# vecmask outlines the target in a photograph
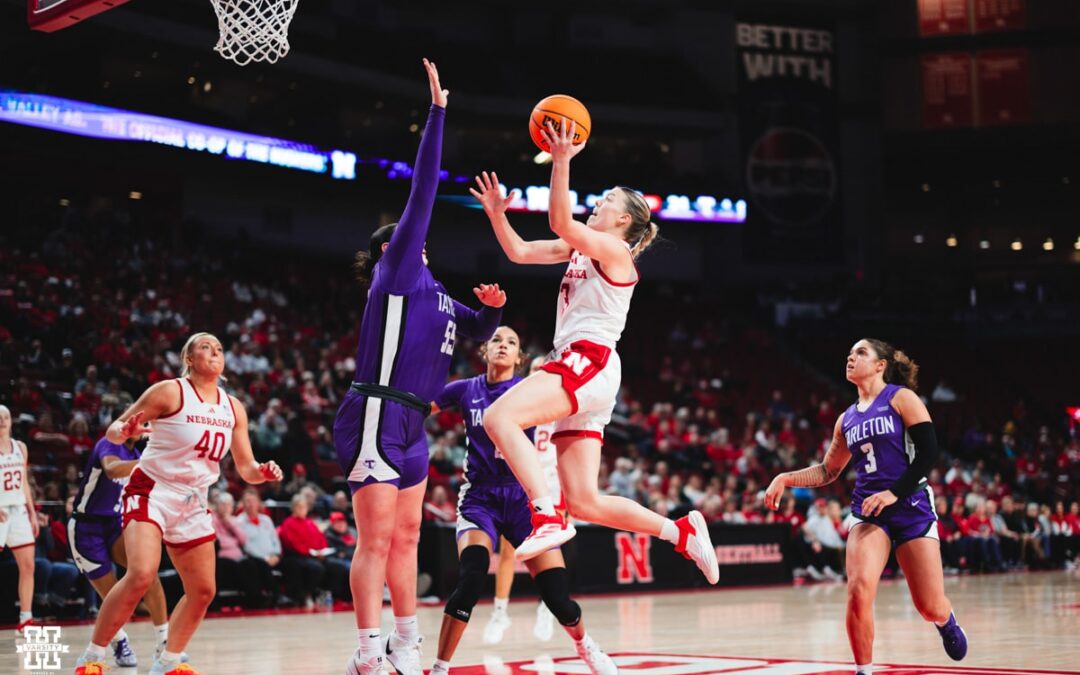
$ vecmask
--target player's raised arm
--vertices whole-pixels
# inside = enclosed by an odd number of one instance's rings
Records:
[[[478,188],[470,188],[470,192],[481,204],[492,226],[497,239],[504,252],[511,261],[520,264],[554,264],[568,261],[571,253],[571,246],[561,239],[538,240],[526,241],[512,227],[506,215],[506,210],[515,198],[514,192],[505,196],[501,194],[497,174],[484,171],[475,178]]]
[[[553,232],[570,247],[599,262],[608,272],[621,281],[630,279],[635,275],[633,261],[626,253],[626,246],[621,238],[591,228],[573,219],[569,180],[570,162],[585,146],[585,142],[574,146],[573,141],[577,123],[564,119],[558,131],[550,126],[542,132],[551,149],[552,163],[549,210],[549,223]]]
[[[424,59],[432,98],[432,104],[417,155],[409,198],[399,223],[390,239],[389,246],[381,259],[383,272],[386,276],[389,288],[398,289],[411,285],[424,265],[422,256],[428,231],[439,182],[442,142],[448,91],[441,87],[438,72],[434,63]]]

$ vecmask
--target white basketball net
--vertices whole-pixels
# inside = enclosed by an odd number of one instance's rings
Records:
[[[290,48],[287,32],[297,7],[299,0],[210,0],[218,18],[220,37],[215,49],[223,57],[243,66],[260,61],[274,63],[287,54]]]

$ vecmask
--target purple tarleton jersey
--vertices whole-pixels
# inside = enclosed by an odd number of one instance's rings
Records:
[[[484,341],[493,334],[501,318],[501,310],[485,307],[477,312],[453,300],[424,264],[423,253],[440,176],[441,147],[445,110],[433,104],[420,145],[408,202],[385,252],[373,268],[368,297],[361,322],[356,359],[355,382],[382,385],[413,394],[424,402],[432,401],[446,382],[457,333]],[[420,411],[383,398],[366,396],[351,388],[345,394],[334,422],[334,440],[338,459],[353,491],[373,482],[394,484],[402,490],[422,482],[427,476],[428,455],[423,423],[424,415]]]
[[[497,450],[483,427],[483,414],[492,403],[522,379],[516,376],[504,382],[488,384],[486,373],[475,377],[448,383],[433,401],[441,409],[460,407],[465,421],[468,450],[465,467],[465,476],[468,483],[487,482],[517,482],[505,460],[497,454]],[[532,428],[526,431],[531,440]]]
[[[453,299],[427,268],[422,257],[439,181],[441,148],[445,110],[433,104],[418,152],[412,188],[406,208],[384,254],[374,268],[361,324],[356,360],[357,366],[355,381],[378,384],[409,392],[426,401],[432,401],[446,383],[457,333],[479,340],[487,340],[498,326],[502,310],[485,307],[476,312]]]
[[[78,492],[75,498],[73,512],[95,516],[120,518],[120,499],[122,491],[127,482],[128,478],[114,479],[108,478],[102,465],[102,460],[105,456],[112,455],[123,461],[139,459],[139,454],[135,449],[111,443],[105,437],[97,442],[88,458],[84,469]]]
[[[904,387],[888,383],[866,410],[860,413],[855,403],[844,412],[842,430],[855,464],[856,482],[852,498],[852,512],[861,515],[861,503],[870,495],[889,489],[907,469],[914,457],[914,448],[899,413],[891,406],[891,399]]]

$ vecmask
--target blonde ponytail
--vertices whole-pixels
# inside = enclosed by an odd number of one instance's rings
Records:
[[[658,237],[659,227],[653,222],[649,222],[648,227],[637,243],[631,248],[631,252],[634,258],[639,257],[654,241]]]

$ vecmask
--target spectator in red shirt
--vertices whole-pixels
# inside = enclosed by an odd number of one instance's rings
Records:
[[[314,597],[321,585],[326,570],[322,559],[334,551],[328,547],[328,542],[313,520],[308,517],[309,506],[306,498],[298,493],[292,499],[292,514],[282,522],[277,531],[281,542],[283,551],[282,568],[286,592],[290,598],[309,607],[314,606]]]
[[[81,415],[75,415],[69,424],[68,429],[68,438],[72,449],[77,457],[84,457],[86,453],[93,449],[95,442],[89,435],[89,428],[86,419]]]
[[[1031,486],[1040,478],[1041,469],[1038,461],[1030,452],[1026,452],[1017,463],[1016,470],[1016,481],[1018,486],[1023,490],[1030,490]]]
[[[1078,533],[1073,528],[1073,524],[1071,523],[1063,501],[1057,501],[1054,507],[1054,511],[1050,519],[1054,535],[1065,536],[1071,536]]]
[[[737,448],[730,441],[730,434],[727,428],[721,427],[710,435],[709,442],[706,448],[706,454],[712,461],[717,469],[727,469],[738,458],[740,454]]]
[[[102,403],[102,396],[96,392],[92,384],[86,382],[75,397],[72,406],[73,410],[84,413],[88,416],[92,418],[96,417],[100,408]]]
[[[1000,571],[1002,567],[1002,557],[1000,543],[998,537],[994,534],[992,524],[988,516],[985,502],[980,502],[976,506],[973,514],[968,517],[966,522],[968,535],[972,541],[974,549],[980,553],[980,562],[984,569],[991,571]]]
[[[963,561],[964,553],[961,541],[962,535],[953,516],[949,512],[949,499],[943,495],[938,495],[935,500],[935,510],[938,518],[937,529],[941,547],[944,570],[947,575],[957,573]]]
[[[429,521],[447,523],[451,523],[455,522],[457,517],[455,505],[449,500],[447,489],[442,485],[435,485],[430,492],[429,499],[424,503],[423,512],[424,520]]]
[[[1066,521],[1071,528],[1073,536],[1080,535],[1080,502],[1075,501],[1071,503],[1069,512]]]
[[[21,412],[37,413],[42,408],[43,400],[42,394],[38,388],[32,387],[29,381],[26,377],[19,377],[18,388],[12,397],[12,408]]]

